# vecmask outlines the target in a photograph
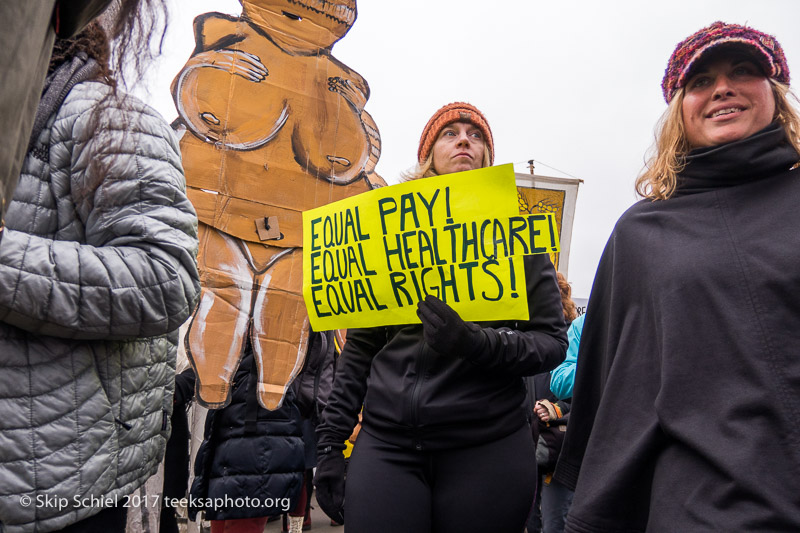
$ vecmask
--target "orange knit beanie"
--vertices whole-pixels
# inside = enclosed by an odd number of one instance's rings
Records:
[[[444,106],[434,113],[426,125],[420,138],[418,153],[418,161],[421,165],[428,157],[441,130],[450,123],[462,121],[471,123],[480,129],[490,153],[490,166],[494,162],[494,150],[492,132],[484,115],[475,107],[468,103],[460,102],[454,102]]]

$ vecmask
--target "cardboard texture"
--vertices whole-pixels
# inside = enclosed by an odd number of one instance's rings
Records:
[[[261,241],[281,239],[281,234],[278,222],[278,217],[274,216],[261,218],[255,221],[258,235]]]
[[[302,211],[386,185],[374,171],[380,155],[380,135],[374,120],[363,110],[369,95],[368,85],[360,75],[330,55],[333,44],[345,35],[356,19],[356,0],[242,0],[242,16],[236,17],[209,12],[194,19],[196,50],[173,82],[172,91],[179,116],[188,131],[180,140],[188,192],[200,219],[200,248],[198,260],[203,288],[201,302],[194,314],[187,338],[187,351],[198,376],[197,401],[212,409],[228,404],[231,382],[249,335],[259,369],[259,402],[269,410],[280,407],[287,388],[302,367],[310,328],[302,297]]]

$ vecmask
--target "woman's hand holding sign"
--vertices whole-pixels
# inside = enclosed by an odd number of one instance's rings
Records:
[[[464,358],[469,359],[483,350],[487,341],[485,334],[479,326],[472,322],[465,322],[452,308],[435,296],[427,295],[424,300],[418,303],[417,314],[422,322],[425,342],[439,353],[454,353]]]

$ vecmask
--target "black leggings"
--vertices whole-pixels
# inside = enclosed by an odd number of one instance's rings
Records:
[[[348,466],[345,503],[346,533],[461,533],[471,531],[490,531],[494,533],[522,533],[534,497],[536,482],[535,450],[529,426],[525,425],[520,430],[499,440],[473,447],[435,452],[418,452],[401,448],[378,439],[362,429]]]
[[[98,513],[57,531],[60,533],[124,533],[126,529],[127,513],[127,508],[121,506],[107,507]],[[125,498],[120,498],[120,502],[124,499]]]

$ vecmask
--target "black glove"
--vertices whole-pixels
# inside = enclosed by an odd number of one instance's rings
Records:
[[[333,520],[340,524],[344,524],[345,465],[345,460],[342,450],[330,449],[323,453],[319,454],[314,481],[317,492],[317,500],[322,510]]]
[[[176,375],[175,380],[174,405],[183,408],[193,399],[196,379],[196,376],[191,366],[181,373]]]
[[[453,309],[435,296],[427,295],[424,301],[418,303],[417,314],[422,322],[425,342],[440,354],[450,354],[467,359],[471,359],[485,349],[487,339],[480,326],[474,323],[463,321]]]

